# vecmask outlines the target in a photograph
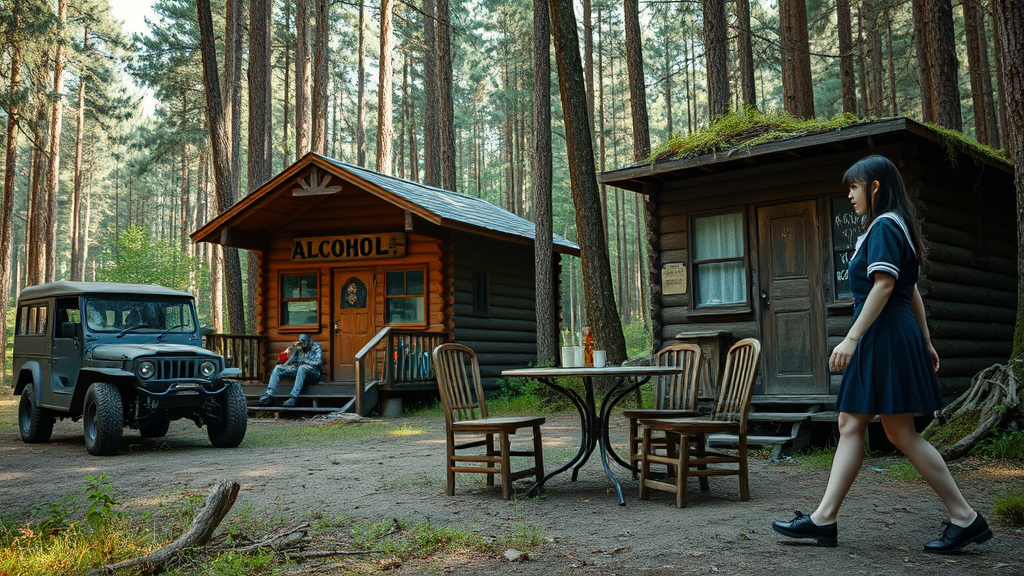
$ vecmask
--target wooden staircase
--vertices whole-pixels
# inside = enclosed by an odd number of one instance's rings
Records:
[[[838,414],[834,412],[835,396],[829,395],[755,395],[752,400],[748,420],[747,445],[772,446],[771,460],[778,460],[784,451],[791,454],[807,446],[811,438],[810,431],[813,422],[837,422]],[[707,442],[709,447],[734,447],[738,442],[736,435],[724,434],[708,435]]]
[[[281,382],[278,388],[278,393],[274,397],[274,404],[270,406],[259,406],[258,399],[265,394],[266,387],[261,385],[245,385],[244,389],[249,413],[270,413],[278,415],[303,416],[336,412],[355,412],[356,395],[354,382],[322,382],[304,387],[295,407],[286,407],[282,405],[288,398],[292,383],[289,379]]]

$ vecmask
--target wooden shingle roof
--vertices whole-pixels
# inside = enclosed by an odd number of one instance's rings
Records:
[[[311,152],[305,155],[262,186],[192,234],[192,238],[197,242],[204,241],[245,248],[246,238],[256,241],[251,235],[259,230],[247,229],[243,223],[248,216],[273,202],[288,202],[293,201],[283,184],[294,180],[301,171],[312,164],[360,188],[437,226],[493,237],[519,243],[532,244],[535,237],[535,225],[529,221],[477,197],[432,187],[377,172]],[[553,251],[579,256],[579,245],[553,233]]]

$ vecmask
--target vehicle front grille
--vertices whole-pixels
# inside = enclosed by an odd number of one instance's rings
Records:
[[[161,380],[186,379],[193,379],[197,378],[200,361],[196,359],[168,359],[162,360],[154,359],[157,369],[154,378]]]

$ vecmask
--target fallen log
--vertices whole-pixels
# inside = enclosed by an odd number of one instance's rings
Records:
[[[157,574],[164,569],[165,564],[187,549],[204,546],[233,505],[240,487],[238,483],[221,482],[212,487],[206,498],[202,508],[193,520],[189,528],[176,540],[170,544],[145,556],[140,557],[109,565],[88,572],[85,576],[98,576],[109,575],[129,568],[140,567],[143,574]]]
[[[983,370],[974,376],[970,388],[954,401],[936,413],[936,417],[921,434],[932,443],[946,460],[955,460],[969,453],[974,446],[988,435],[993,428],[997,428],[1016,414],[1019,408],[1019,397],[1022,384],[1012,373],[1007,366],[997,364]]]

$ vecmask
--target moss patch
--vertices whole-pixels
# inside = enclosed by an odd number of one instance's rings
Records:
[[[980,420],[981,411],[978,409],[970,409],[956,414],[929,436],[929,440],[934,444],[944,447],[951,447],[976,430]]]
[[[962,153],[980,162],[988,162],[993,160],[1014,164],[1006,149],[998,150],[982,144],[971,138],[959,132],[945,128],[935,124],[928,123],[924,124],[939,135],[940,144],[946,152],[948,160],[952,166],[957,167],[958,153]]]
[[[761,112],[751,106],[722,116],[689,136],[677,134],[653,151],[650,160],[652,164],[659,162],[715,152],[748,148],[768,142],[837,129],[854,124],[857,120],[853,114],[839,115],[827,121],[797,118],[785,112]]]
[[[1024,527],[1024,489],[1019,489],[1000,498],[993,503],[993,514],[997,519],[1005,524],[1015,527]]]

